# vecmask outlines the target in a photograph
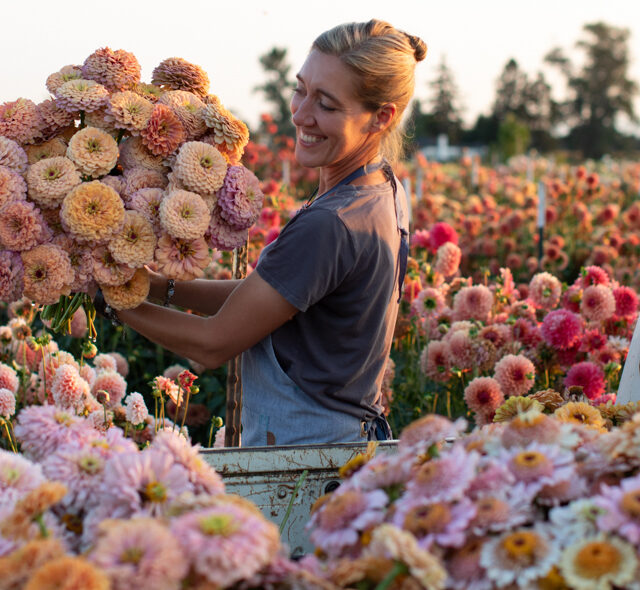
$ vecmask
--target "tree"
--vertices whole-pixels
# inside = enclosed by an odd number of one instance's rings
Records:
[[[580,149],[586,157],[598,158],[615,148],[621,137],[615,127],[618,117],[625,114],[632,122],[637,120],[632,101],[638,90],[637,84],[628,77],[629,58],[628,41],[630,33],[629,29],[611,26],[603,22],[596,22],[583,26],[584,37],[575,44],[585,55],[584,65],[579,69],[575,67],[560,48],[553,49],[545,58],[548,63],[558,66],[567,79],[568,97],[561,106],[565,119],[572,128],[568,137],[569,147]]]
[[[270,51],[260,56],[259,61],[268,78],[264,84],[256,86],[253,90],[263,92],[267,101],[273,105],[272,122],[277,126],[278,134],[295,136],[295,129],[291,121],[291,115],[289,106],[290,98],[290,92],[296,84],[288,77],[291,66],[286,61],[287,48],[273,47]]]
[[[444,55],[438,69],[438,74],[436,78],[430,85],[434,93],[431,103],[431,111],[426,115],[430,118],[424,123],[429,135],[435,135],[446,134],[451,143],[455,143],[460,139],[462,128],[458,95],[458,89],[454,80],[453,74],[446,62]]]
[[[505,119],[500,125],[498,131],[498,145],[502,156],[505,160],[515,155],[524,153],[530,142],[530,132],[528,126],[524,124],[512,113],[507,113]]]

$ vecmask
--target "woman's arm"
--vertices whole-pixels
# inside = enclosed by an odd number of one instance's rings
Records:
[[[206,315],[213,315],[217,313],[233,290],[240,284],[243,280],[218,280],[197,279],[189,281],[175,281],[174,293],[170,300],[171,304]],[[162,304],[166,298],[168,286],[168,279],[160,274],[149,270],[151,281],[149,299]]]
[[[252,346],[293,317],[299,311],[254,271],[236,286],[216,314],[206,318],[166,308],[148,303],[144,303],[134,310],[118,311],[118,318],[142,335],[181,356],[198,362],[209,368],[215,368]]]

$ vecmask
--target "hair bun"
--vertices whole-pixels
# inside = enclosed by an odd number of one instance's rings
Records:
[[[409,42],[411,46],[414,50],[414,57],[417,63],[425,59],[427,52],[427,46],[425,42],[419,37],[411,35],[404,33],[407,35]]]

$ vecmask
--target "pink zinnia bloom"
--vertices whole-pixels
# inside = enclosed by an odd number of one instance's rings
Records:
[[[243,166],[230,166],[227,171],[223,185],[217,192],[220,214],[227,223],[235,229],[240,230],[246,229],[253,225],[259,216],[265,196],[261,191],[257,177],[250,171]]]
[[[98,372],[92,387],[92,392],[94,396],[101,390],[107,391],[109,395],[109,402],[106,403],[107,407],[112,408],[120,404],[126,393],[127,384],[125,380],[117,371],[106,369]]]
[[[411,463],[407,460],[403,454],[390,454],[380,453],[368,462],[351,476],[348,481],[341,485],[348,487],[353,487],[365,491],[371,491],[398,485],[404,485],[410,476],[412,467]]]
[[[202,493],[210,495],[224,493],[225,488],[221,478],[209,464],[205,462],[199,452],[200,445],[191,445],[183,435],[171,430],[165,430],[158,433],[152,443],[151,448],[159,449],[171,455],[176,463],[183,466],[188,472],[189,480],[194,487],[194,492],[198,494]]]
[[[429,551],[434,543],[443,547],[459,547],[463,545],[466,539],[466,529],[476,513],[475,505],[465,496],[455,503],[446,501],[432,502],[426,497],[420,498],[406,494],[395,503],[395,511],[392,518],[392,523],[399,527],[412,533],[416,538],[420,547]]]
[[[610,280],[608,273],[602,268],[598,266],[593,265],[585,268],[582,272],[580,277],[575,282],[584,288],[593,285],[600,285],[609,286]]]
[[[600,530],[613,532],[627,539],[634,544],[640,543],[640,523],[637,518],[636,506],[640,495],[640,476],[636,476],[622,480],[619,486],[609,486],[601,483],[600,491],[601,493],[593,498],[594,504],[605,512],[596,518],[596,525]]]
[[[588,361],[584,361],[575,365],[570,369],[565,378],[564,383],[565,387],[578,386],[582,386],[584,395],[591,399],[598,397],[604,393],[606,382],[604,372],[599,366],[592,362]]]
[[[446,277],[453,276],[458,270],[460,263],[462,254],[460,248],[455,244],[451,242],[446,242],[437,249],[436,261],[434,265],[434,270]]]
[[[168,233],[163,233],[158,240],[155,255],[159,269],[165,276],[181,280],[189,280],[202,277],[205,269],[211,261],[211,257],[207,243],[204,238],[200,238],[192,240],[173,239]]]
[[[602,322],[610,318],[615,313],[616,307],[616,302],[612,290],[607,286],[600,284],[585,287],[583,294],[580,309],[583,316],[589,320],[597,322]]]
[[[215,588],[229,588],[241,580],[250,578],[273,561],[280,547],[279,537],[276,526],[265,519],[242,508],[235,504],[229,503],[186,514],[173,520],[170,526],[172,534],[182,548],[196,573],[204,577]]]
[[[0,300],[9,303],[19,300],[22,296],[24,285],[23,276],[24,278],[24,269],[21,257],[18,253],[7,251],[0,251]]]
[[[638,296],[632,288],[624,286],[620,286],[612,290],[615,301],[615,314],[622,317],[631,317],[638,311]]]
[[[469,453],[461,446],[455,446],[449,451],[444,453],[439,457],[423,463],[414,470],[406,487],[406,495],[415,498],[428,498],[430,502],[455,501],[462,498],[474,477],[478,463],[479,455],[473,451]]]
[[[507,397],[512,396],[520,396],[524,395],[530,390],[534,383],[535,379],[535,367],[531,361],[522,355],[506,355],[494,366],[494,377]]]
[[[312,542],[330,556],[337,557],[357,544],[359,537],[359,533],[382,522],[388,498],[385,492],[381,490],[366,492],[352,488],[348,489],[338,488],[320,508],[313,513],[306,527],[311,530],[310,537]]]
[[[493,304],[493,294],[488,288],[483,285],[476,285],[474,286],[464,287],[456,293],[453,303],[453,307],[454,317],[458,320],[468,320],[475,319],[481,321],[488,321]]]
[[[559,303],[562,292],[562,286],[559,280],[552,275],[546,272],[542,272],[535,275],[532,279],[529,285],[529,297],[537,307],[549,310],[553,308]]]
[[[3,363],[0,363],[0,388],[7,389],[11,391],[15,395],[17,392],[19,384],[19,380],[16,371],[11,367]]]
[[[14,415],[16,402],[14,393],[10,390],[5,388],[0,388],[0,417],[3,417],[7,419]]]
[[[560,309],[551,312],[546,315],[542,323],[541,330],[542,336],[547,344],[552,347],[558,349],[568,349],[579,343],[582,335],[583,322],[579,315],[565,309]]]
[[[55,373],[51,387],[52,396],[55,404],[63,408],[78,410],[83,408],[85,400],[89,397],[91,392],[89,384],[80,376],[78,370],[72,365],[65,364],[60,366]]]
[[[248,229],[237,229],[228,224],[222,217],[220,208],[217,205],[212,212],[209,226],[205,235],[205,239],[211,248],[222,250],[232,250],[240,246],[247,240],[248,234]]]
[[[54,452],[60,446],[68,443],[83,444],[95,436],[95,431],[85,420],[55,406],[51,405],[44,406],[27,406],[19,412],[15,429],[15,436],[21,444],[21,448],[26,456],[36,461],[40,461],[45,457]]]
[[[30,461],[21,455],[0,449],[0,505],[6,506],[12,503],[29,492],[36,488],[45,481],[41,466]]]
[[[464,394],[464,399],[468,407],[473,411],[480,414],[493,415],[497,409],[504,401],[504,397],[499,383],[495,379],[488,377],[477,377],[470,382],[465,389]]]
[[[131,520],[107,522],[99,528],[98,539],[87,558],[109,577],[112,590],[128,590],[132,588],[152,588],[156,590],[175,590],[180,587],[182,579],[187,575],[189,564],[182,549],[176,546],[175,538],[166,525],[154,519],[144,518],[136,518]]]
[[[47,241],[52,237],[52,233],[41,213],[34,203],[27,201],[20,200],[7,203],[2,207],[0,217],[0,241],[6,249],[17,251],[24,251],[32,248]]]
[[[429,232],[429,247],[432,253],[437,252],[438,248],[447,242],[451,242],[457,245],[458,243],[458,234],[452,226],[445,222],[438,222],[432,226]]]

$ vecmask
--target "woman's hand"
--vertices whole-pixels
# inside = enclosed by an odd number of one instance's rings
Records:
[[[163,303],[166,295],[168,279],[163,275],[153,270],[149,266],[145,266],[150,278],[150,289],[148,298]]]

